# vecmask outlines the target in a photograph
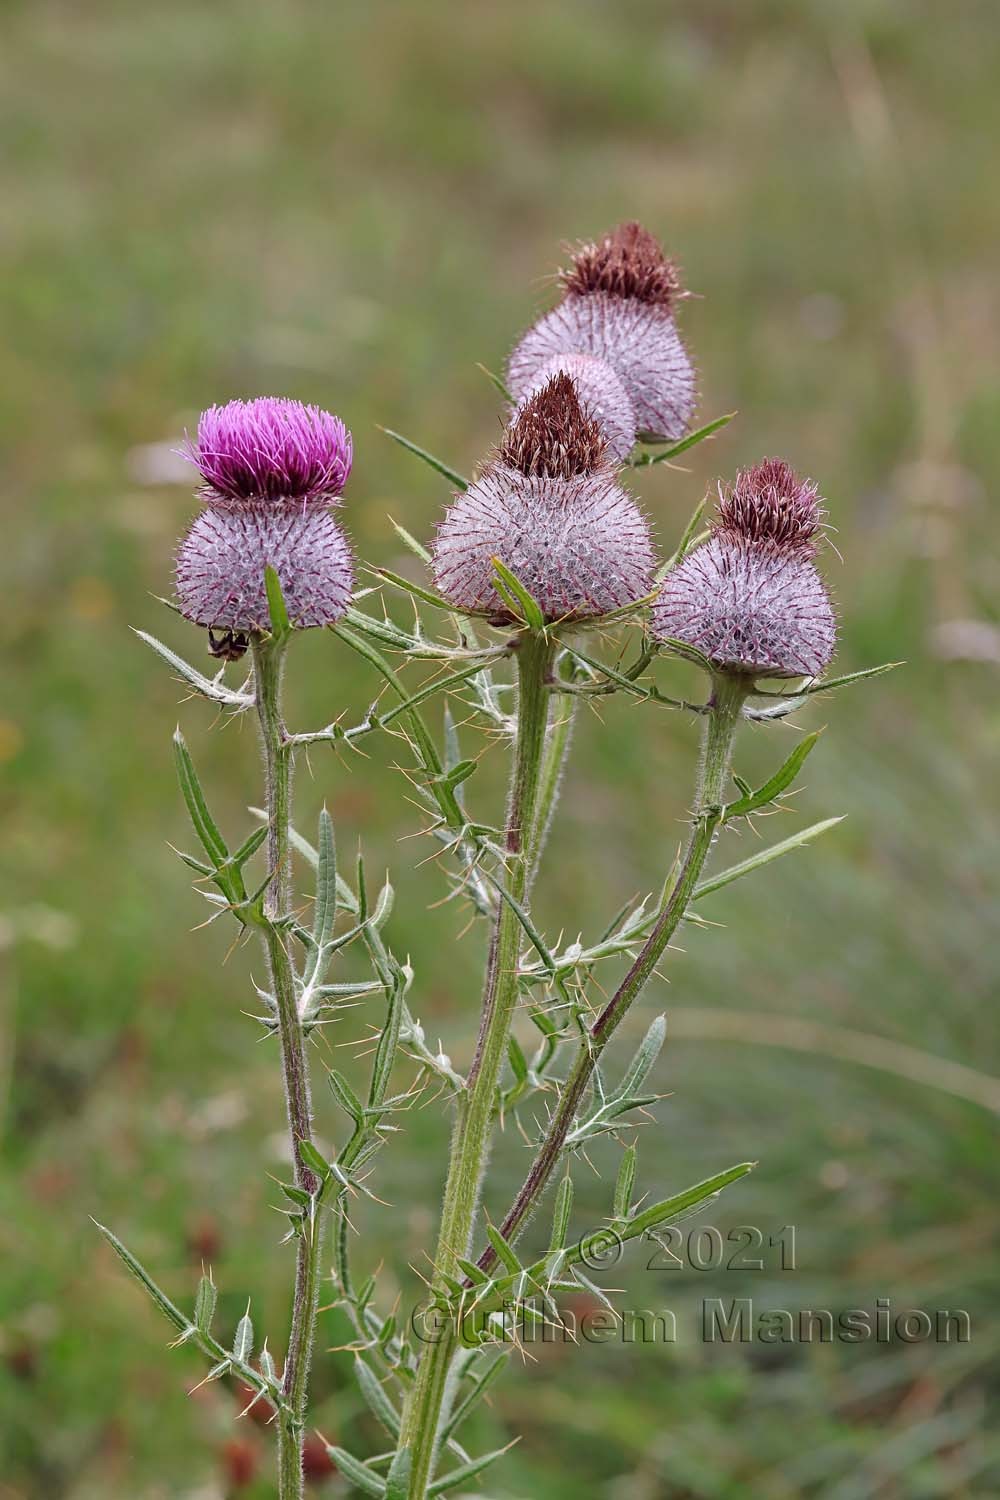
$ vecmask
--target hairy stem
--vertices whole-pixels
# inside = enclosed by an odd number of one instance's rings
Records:
[[[433,1291],[444,1290],[446,1277],[455,1275],[458,1259],[469,1252],[482,1180],[488,1155],[496,1095],[518,992],[517,967],[522,930],[515,909],[505,900],[498,905],[491,938],[477,1048],[457,1110],[435,1264]],[[519,690],[517,731],[506,824],[507,891],[518,907],[525,907],[537,845],[539,789],[542,778],[548,709],[547,679],[553,650],[544,634],[524,632],[517,649]],[[400,1447],[409,1447],[411,1456],[409,1500],[423,1500],[433,1471],[438,1443],[438,1430],[457,1333],[445,1319],[423,1351],[415,1383],[404,1413]]]
[[[290,849],[292,749],[282,718],[281,693],[286,639],[255,636],[252,640],[256,705],[264,750],[268,828],[268,868],[272,876],[264,897],[264,940],[276,1009],[295,1181],[298,1187],[313,1196],[319,1185],[314,1174],[301,1159],[300,1145],[312,1137],[309,1077],[303,1031],[298,1010],[288,937],[281,924],[290,904]],[[298,1238],[291,1324],[282,1385],[290,1413],[278,1420],[279,1500],[299,1500],[303,1493],[302,1451],[309,1371],[318,1304],[320,1256],[323,1218],[317,1210],[304,1213]]]
[[[716,679],[705,723],[700,779],[693,824],[681,866],[656,923],[624,979],[584,1037],[573,1066],[561,1090],[559,1102],[527,1176],[500,1228],[505,1239],[512,1242],[524,1227],[541,1198],[561,1156],[578,1109],[604,1049],[633,1003],[648,981],[684,915],[712,846],[721,818],[735,735],[748,687],[740,678],[720,674]],[[489,1246],[477,1263],[487,1273],[497,1262],[496,1252]]]

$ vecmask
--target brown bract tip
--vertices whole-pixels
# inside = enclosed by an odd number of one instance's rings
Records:
[[[572,377],[560,371],[524,404],[504,435],[499,451],[501,460],[525,475],[567,479],[596,471],[605,462],[606,444],[600,425],[583,412]]]
[[[739,471],[733,485],[720,489],[720,501],[714,530],[739,536],[752,543],[771,543],[780,548],[812,551],[815,538],[821,529],[823,512],[816,485],[810,480],[801,478],[786,461],[769,457],[751,468]]]
[[[571,266],[560,273],[562,283],[569,294],[585,295],[599,292],[661,306],[669,310],[683,292],[677,265],[666,257],[658,240],[635,221],[621,224],[598,242],[583,245],[574,253]]]

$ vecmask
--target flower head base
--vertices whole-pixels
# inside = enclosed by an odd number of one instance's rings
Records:
[[[695,405],[695,380],[692,366],[674,325],[675,304],[682,294],[677,269],[664,255],[657,241],[637,224],[624,224],[596,244],[582,246],[561,276],[564,299],[530,328],[515,348],[508,364],[507,382],[517,401],[533,390],[543,366],[562,356],[585,353],[605,362],[616,373],[633,408],[635,426],[640,434],[655,439],[677,439],[685,433]]]
[[[754,676],[791,677],[821,675],[832,657],[836,635],[835,618],[826,588],[812,561],[823,511],[814,484],[799,478],[784,461],[771,459],[740,473],[732,487],[720,490],[720,504],[710,540],[693,551],[667,574],[653,608],[652,628],[655,638],[679,640],[701,652],[718,670]]]
[[[598,424],[605,441],[609,458],[618,461],[624,460],[634,447],[637,435],[634,409],[620,378],[606,361],[589,354],[556,355],[542,363],[521,402],[521,406],[539,391],[557,374],[564,373],[572,379],[583,413]]]
[[[493,559],[502,561],[534,596],[548,621],[595,619],[633,602],[650,590],[654,559],[648,526],[632,499],[617,484],[606,460],[604,439],[595,422],[584,414],[572,380],[562,372],[525,403],[506,432],[499,451],[468,491],[456,497],[441,523],[433,547],[434,574],[439,591],[460,610],[487,611],[499,624],[512,620],[508,607],[494,587]]]
[[[205,482],[203,496],[208,502],[240,504],[247,501],[295,499],[303,503],[328,505],[341,495],[352,466],[352,441],[343,421],[322,409],[286,399],[264,397],[245,402],[237,400],[205,410],[199,419],[197,443],[188,442],[184,455],[197,467]]]
[[[268,631],[271,624],[264,579],[266,565],[272,566],[278,575],[290,621],[295,628],[317,627],[335,622],[345,612],[354,582],[350,550],[342,531],[326,509],[303,506],[301,502],[284,500],[225,506],[208,505],[196,519],[179,547],[176,566],[176,591],[182,614],[194,623],[216,629],[241,632]]]

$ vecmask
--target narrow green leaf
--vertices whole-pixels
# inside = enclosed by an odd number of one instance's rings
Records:
[[[658,584],[671,569],[680,563],[691,549],[708,502],[707,494],[700,501],[691,515],[675,551],[658,569],[655,575],[655,580]]]
[[[624,1152],[617,1177],[614,1195],[613,1212],[616,1218],[628,1218],[636,1173],[637,1149],[633,1143]]]
[[[300,1139],[298,1143],[298,1154],[303,1165],[325,1180],[330,1174],[331,1169],[330,1165],[312,1142],[307,1139]]]
[[[330,1069],[328,1076],[328,1082],[336,1100],[349,1116],[360,1126],[364,1124],[365,1112],[364,1107],[346,1079],[337,1069]]]
[[[472,1374],[473,1388],[454,1409],[442,1433],[442,1442],[447,1441],[457,1432],[465,1420],[484,1397],[506,1367],[507,1359],[507,1351],[502,1349],[495,1353],[482,1375]],[[487,1351],[482,1351],[475,1357],[481,1360],[488,1357]]]
[[[683,438],[652,454],[642,454],[631,461],[631,466],[636,468],[648,466],[670,460],[709,438],[725,426],[738,414],[734,411],[720,416]]]
[[[666,1037],[667,1025],[666,1016],[662,1014],[654,1018],[620,1082],[615,1092],[617,1098],[630,1100],[638,1093],[658,1058]]]
[[[508,1445],[460,1466],[446,1475],[432,1482],[427,1491],[429,1498],[441,1495],[458,1485],[466,1482],[480,1473],[509,1451],[513,1444]]]
[[[506,566],[500,558],[492,557],[492,564],[495,576],[494,585],[508,603],[530,628],[536,631],[544,630],[544,615],[538,603],[510,568]]]
[[[753,793],[727,805],[724,814],[724,821],[762,808],[774,800],[792,784],[823,731],[817,729],[802,739],[772,777]]]
[[[738,879],[761,868],[784,855],[811,842],[843,821],[843,816],[826,819],[813,825],[701,882],[694,890],[692,899],[697,900],[718,890]]]
[[[217,867],[228,858],[228,848],[208,809],[194,765],[182,734],[179,728],[175,731],[174,740],[175,759],[180,786],[195,830],[206,852]]]
[[[391,516],[388,516],[390,523],[404,545],[425,564],[430,565],[432,561],[431,553]]]
[[[240,870],[253,856],[265,841],[268,834],[267,826],[254,830],[233,854],[230,861],[234,868]]]
[[[110,1229],[96,1221],[92,1220],[127,1268],[145,1289],[155,1303],[174,1326],[183,1333],[189,1329],[190,1322],[165,1293],[159,1288],[140,1263],[114,1234]]]
[[[342,1475],[366,1495],[381,1497],[387,1496],[387,1487],[384,1481],[345,1450],[335,1446],[327,1446],[327,1453]]]
[[[447,782],[450,786],[454,787],[459,785],[473,775],[478,768],[478,760],[469,758],[460,761],[452,767],[442,779]]]
[[[410,440],[393,430],[382,427],[379,429],[392,440],[413,454],[445,477],[459,489],[464,492],[469,488],[469,481],[451,467]]]
[[[398,1450],[393,1459],[387,1476],[386,1487],[386,1500],[408,1500],[411,1470],[411,1448],[407,1446]]]
[[[572,1211],[574,1191],[572,1178],[567,1171],[561,1180],[556,1195],[549,1249],[550,1255],[564,1248],[566,1244]]]
[[[393,1439],[398,1438],[401,1424],[401,1419],[386,1390],[374,1372],[364,1359],[359,1356],[355,1361],[355,1374],[363,1396],[371,1411]]]
[[[222,682],[211,679],[199,672],[181,657],[153,636],[141,630],[134,630],[135,635],[153,649],[190,687],[209,700],[234,709],[244,710],[253,706],[254,700],[252,695],[227,688]]]
[[[503,380],[482,363],[477,362],[477,367],[488,379],[506,403],[511,406],[515,405],[514,398]]]
[[[502,1263],[508,1271],[517,1274],[523,1269],[519,1260],[514,1251],[497,1228],[487,1221],[486,1232],[491,1245]]]
[[[373,570],[377,575],[403,591],[438,609],[448,612],[454,612],[454,605],[438,593],[412,581],[386,567],[378,567]]]
[[[195,1324],[199,1331],[206,1335],[210,1333],[211,1325],[217,1301],[217,1289],[210,1275],[203,1274],[200,1279],[196,1295],[194,1310],[194,1318]]]
[[[272,565],[266,563],[264,573],[265,590],[268,604],[272,635],[277,639],[289,634],[292,628],[284,598],[280,580],[277,572]]]
[[[319,948],[332,932],[337,913],[336,854],[333,824],[325,805],[319,815],[319,823],[316,895],[314,910],[313,938]]]
[[[528,1078],[528,1065],[523,1050],[515,1037],[511,1034],[508,1038],[507,1050],[511,1067],[516,1079],[520,1083],[525,1083]]]
[[[756,1164],[752,1162],[744,1162],[701,1182],[682,1192],[651,1206],[627,1222],[627,1238],[634,1238],[669,1221],[677,1215],[714,1196],[726,1186],[748,1174]]]
[[[247,1311],[239,1321],[234,1338],[233,1351],[233,1359],[241,1363],[247,1363],[252,1355],[254,1335],[253,1325],[250,1315],[248,1302]]]

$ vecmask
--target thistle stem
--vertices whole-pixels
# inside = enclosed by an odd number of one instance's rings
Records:
[[[290,904],[290,838],[293,749],[283,721],[281,699],[286,637],[252,637],[256,705],[263,744],[268,822],[268,868],[272,875],[263,902],[263,934],[276,1010],[295,1183],[312,1197],[311,1209],[304,1214],[298,1238],[291,1325],[282,1384],[290,1412],[278,1420],[279,1500],[301,1500],[304,1490],[302,1455],[309,1370],[318,1305],[320,1258],[323,1220],[316,1208],[317,1177],[302,1160],[299,1147],[312,1139],[310,1087],[304,1035],[299,1016],[288,936],[280,924]]]
[[[445,1292],[446,1280],[457,1271],[457,1259],[469,1252],[481,1186],[488,1156],[497,1090],[518,993],[517,968],[522,930],[515,909],[509,902],[500,901],[495,917],[485,980],[479,1037],[473,1062],[457,1109],[436,1256],[432,1292]],[[554,649],[544,633],[524,632],[516,653],[519,686],[517,730],[506,823],[507,891],[518,907],[525,907],[538,844],[539,791],[543,772],[549,694],[547,680]],[[458,1331],[445,1319],[422,1354],[414,1386],[404,1412],[399,1448],[410,1448],[409,1500],[424,1500],[437,1453],[440,1418]]]
[[[735,737],[750,682],[739,677],[718,673],[706,716],[698,793],[691,832],[680,869],[656,923],[624,979],[583,1038],[576,1060],[561,1090],[560,1098],[542,1143],[517,1196],[502,1223],[501,1234],[512,1243],[525,1226],[541,1198],[560,1159],[578,1109],[605,1047],[651,976],[684,915],[712,847],[723,813],[723,805]],[[491,1246],[479,1258],[478,1267],[488,1274],[498,1258]]]

